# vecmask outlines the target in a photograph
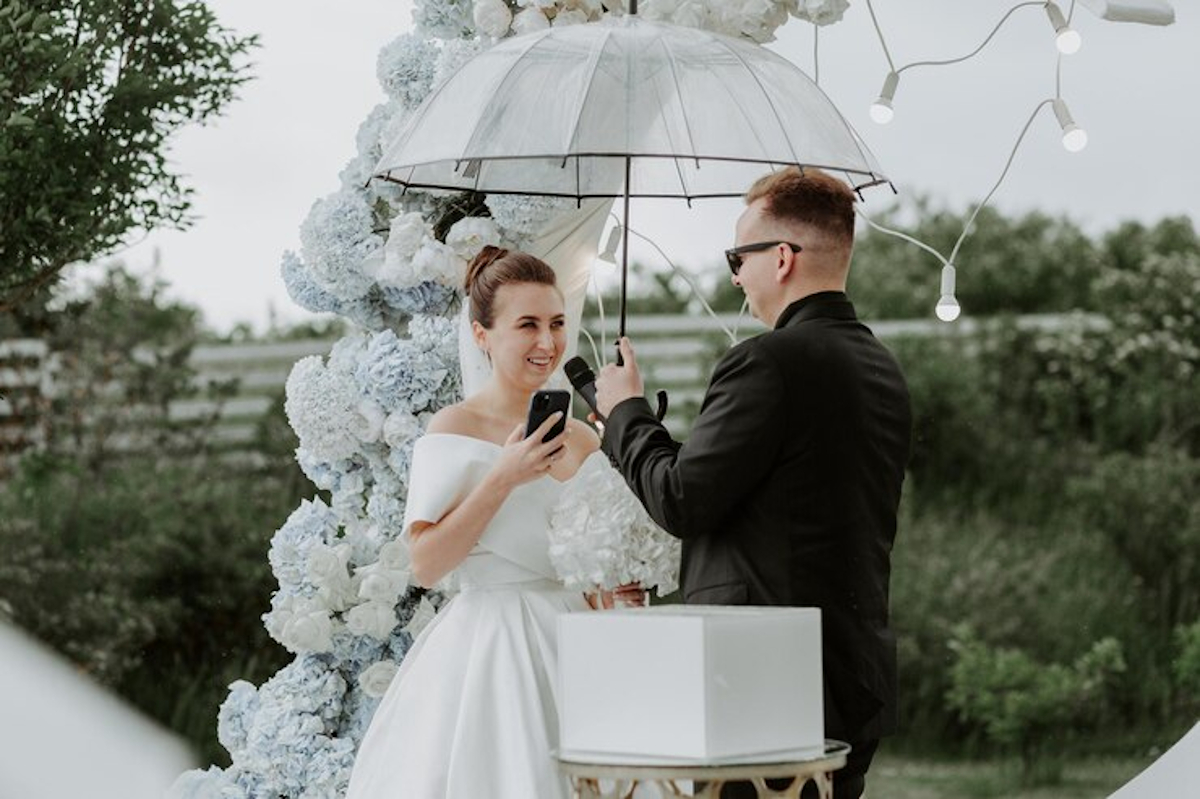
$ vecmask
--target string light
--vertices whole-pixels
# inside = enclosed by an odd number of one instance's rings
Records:
[[[898,86],[899,76],[898,72],[892,71],[887,75],[879,97],[872,105],[870,109],[871,120],[879,124],[887,124],[894,118],[893,100]]]
[[[597,256],[597,260],[616,265],[616,252],[619,245],[623,229],[619,224],[611,229],[604,248]]]
[[[956,271],[952,263],[948,263],[942,268],[940,297],[935,309],[935,314],[941,321],[948,322],[956,321],[962,311],[955,295]]]
[[[1063,146],[1070,152],[1078,152],[1084,149],[1088,142],[1088,136],[1085,130],[1077,125],[1074,121],[1064,100],[1057,98],[1053,100],[1054,113],[1063,131],[1062,140]]]
[[[1070,55],[1078,52],[1082,44],[1082,38],[1078,32],[1071,28],[1064,14],[1053,0],[1049,0],[1046,4],[1045,9],[1051,24],[1054,28],[1056,36],[1056,46],[1061,54]]]

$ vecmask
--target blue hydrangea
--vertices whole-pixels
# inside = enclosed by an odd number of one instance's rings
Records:
[[[355,746],[354,741],[335,734],[344,711],[343,704],[348,686],[327,657],[303,655],[281,670],[251,696],[245,689],[239,693],[238,704],[243,714],[237,723],[245,732],[245,745],[231,752],[234,780],[254,797],[340,797],[348,784]]]
[[[212,766],[206,770],[192,770],[180,775],[165,795],[165,799],[249,799],[249,796],[243,788],[234,781],[230,774],[217,766]]]
[[[345,629],[334,634],[333,640],[334,644],[333,655],[350,685],[363,669],[387,657],[387,644],[370,636],[356,636]]]
[[[344,713],[340,722],[341,736],[353,740],[356,750],[360,746],[372,719],[382,699],[371,697],[360,689],[351,692],[344,706]]]
[[[306,563],[309,551],[317,544],[330,544],[336,540],[339,526],[337,515],[320,498],[304,500],[272,537],[268,557],[272,570],[282,587],[297,587],[305,584]]]
[[[406,316],[412,316],[420,314],[445,314],[452,304],[456,295],[455,290],[441,283],[434,281],[425,281],[415,286],[403,289],[389,286],[379,286],[383,300],[389,307]]]
[[[360,189],[347,188],[322,198],[314,203],[300,230],[303,260],[313,281],[325,291],[345,301],[359,301],[375,282],[363,270],[364,263],[380,251],[384,243],[383,238],[374,232],[373,216],[366,193]]]
[[[454,378],[455,364],[422,347],[412,339],[400,339],[391,329],[372,336],[354,375],[365,394],[389,412],[402,409],[412,413],[443,406],[454,399]]]
[[[342,300],[318,286],[309,274],[300,258],[294,252],[288,251],[282,255],[281,273],[286,288],[293,301],[307,310],[317,313],[342,313]]]

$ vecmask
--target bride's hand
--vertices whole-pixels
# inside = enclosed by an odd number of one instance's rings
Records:
[[[593,610],[610,609],[617,607],[646,607],[647,591],[638,583],[630,583],[617,587],[614,591],[609,591],[600,589],[584,594],[584,598]]]
[[[542,439],[562,416],[562,412],[557,412],[546,419],[532,435],[525,437],[525,425],[518,425],[509,436],[504,445],[501,456],[494,467],[497,474],[502,476],[512,488],[546,475],[554,464],[565,454],[566,439],[570,434],[570,429],[543,444]]]

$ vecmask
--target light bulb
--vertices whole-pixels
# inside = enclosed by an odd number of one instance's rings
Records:
[[[891,102],[881,97],[874,102],[870,109],[870,116],[873,121],[879,124],[888,124],[894,117],[894,111]]]
[[[1068,152],[1078,152],[1084,149],[1088,142],[1088,136],[1086,131],[1076,125],[1072,125],[1065,129],[1062,139],[1063,145]]]
[[[1082,41],[1082,37],[1078,32],[1071,28],[1067,27],[1059,31],[1056,37],[1056,46],[1060,53],[1067,55],[1071,55],[1076,53],[1081,49]]]
[[[960,307],[954,295],[956,283],[956,270],[952,263],[945,263],[941,275],[940,298],[935,308],[935,312],[938,318],[945,322],[951,322],[958,318],[960,311]]]
[[[1070,152],[1078,152],[1085,148],[1088,142],[1088,137],[1086,131],[1075,123],[1065,102],[1060,98],[1056,98],[1053,102],[1053,108],[1063,133],[1062,138],[1063,146]]]
[[[1071,28],[1061,9],[1052,1],[1046,3],[1045,9],[1056,34],[1056,46],[1061,54],[1070,55],[1078,52],[1081,47],[1082,39],[1079,33]]]
[[[961,312],[961,308],[955,297],[951,294],[947,295],[943,295],[939,300],[935,308],[935,312],[938,319],[944,322],[951,322],[956,320],[959,316]]]
[[[870,109],[871,120],[879,124],[887,124],[894,118],[893,100],[898,86],[899,76],[897,72],[890,72],[886,78],[879,97],[872,105]]]

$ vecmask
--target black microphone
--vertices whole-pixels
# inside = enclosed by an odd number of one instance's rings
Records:
[[[564,373],[574,389],[580,394],[598,420],[602,422],[606,419],[598,410],[596,400],[595,374],[583,357],[577,356],[567,361],[563,366]]]

